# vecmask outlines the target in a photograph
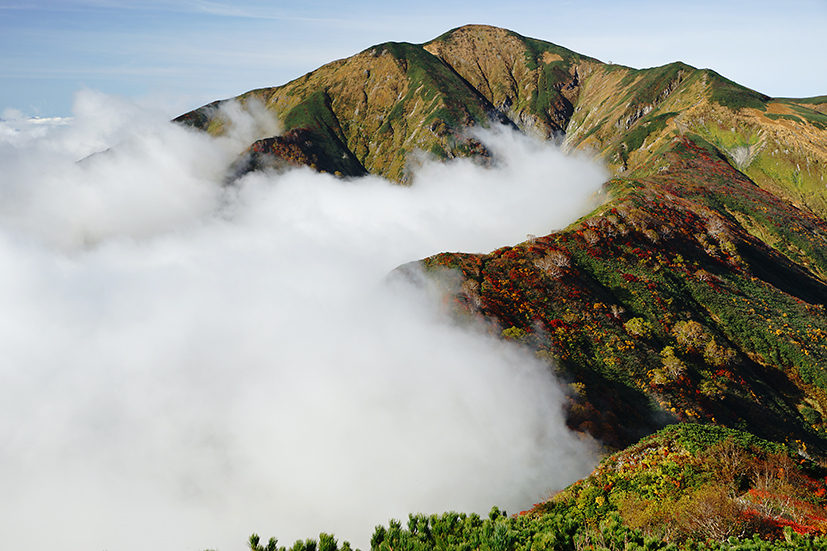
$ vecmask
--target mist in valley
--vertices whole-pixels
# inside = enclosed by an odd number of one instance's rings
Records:
[[[227,136],[215,139],[168,122],[168,114],[124,99],[86,91],[77,95],[74,119],[68,124],[33,124],[7,113],[0,125],[0,358],[0,483],[3,487],[1,549],[20,549],[35,544],[87,551],[242,549],[250,533],[279,537],[282,545],[326,531],[365,549],[374,526],[413,512],[474,511],[484,514],[495,504],[512,514],[592,471],[595,445],[566,429],[561,408],[564,392],[547,365],[484,327],[458,326],[442,308],[440,282],[423,277],[418,284],[388,275],[398,266],[443,251],[488,252],[565,226],[586,212],[607,176],[594,162],[563,155],[557,148],[500,127],[477,133],[498,161],[489,169],[464,158],[445,163],[424,160],[407,188],[376,177],[345,180],[303,169],[247,175],[229,187],[222,184],[226,169],[253,139],[278,132],[279,124],[265,112],[230,106],[233,125]]]

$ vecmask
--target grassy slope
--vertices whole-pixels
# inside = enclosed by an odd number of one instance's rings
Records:
[[[739,86],[710,71],[698,71],[681,63],[643,71],[608,65],[589,65],[573,99],[574,110],[567,127],[566,148],[593,150],[623,177],[608,183],[616,199],[568,230],[486,255],[438,255],[422,262],[426,267],[450,266],[462,271],[470,284],[453,298],[460,317],[478,316],[499,320],[504,336],[533,347],[539,357],[548,359],[570,383],[568,418],[571,427],[587,431],[620,449],[664,423],[688,421],[742,428],[797,449],[825,452],[827,392],[827,331],[825,274],[824,165],[827,148],[818,100],[774,100]]]
[[[406,43],[385,43],[373,47],[350,58],[329,64],[283,86],[252,91],[237,98],[242,104],[255,100],[263,104],[281,120],[285,130],[308,129],[314,132],[322,147],[330,150],[330,159],[344,158],[347,162],[338,167],[344,175],[358,175],[365,170],[398,181],[405,181],[409,175],[406,166],[409,154],[417,149],[442,158],[479,154],[479,144],[464,136],[464,129],[473,124],[487,124],[489,119],[501,117],[490,103],[448,67],[420,46]],[[179,120],[216,134],[224,132],[225,122],[213,104],[182,116]]]
[[[731,82],[713,72],[678,63],[642,70],[604,64],[555,45],[486,26],[458,28],[426,44],[387,43],[326,66],[284,86],[254,91],[240,97],[242,103],[256,99],[277,114],[288,129],[307,128],[331,155],[353,163],[343,174],[365,170],[404,182],[408,154],[418,148],[442,158],[483,152],[461,133],[466,126],[504,117],[531,134],[563,140],[566,150],[590,151],[618,174],[607,186],[613,200],[563,231],[485,255],[441,254],[421,261],[426,268],[451,267],[463,272],[463,290],[452,297],[458,319],[482,317],[499,322],[503,337],[529,345],[569,383],[568,422],[573,429],[586,431],[619,450],[667,424],[682,421],[736,428],[816,454],[827,452],[827,203],[824,180],[827,169],[827,102],[824,98],[772,99]],[[226,125],[213,104],[183,117],[189,123],[219,134]]]
[[[782,536],[785,526],[801,534],[820,534],[827,528],[827,489],[824,477],[827,471],[817,464],[801,457],[788,447],[760,439],[749,433],[712,426],[683,424],[671,426],[618,453],[604,459],[591,476],[571,486],[545,503],[537,505],[532,512],[537,513],[562,506],[581,522],[597,524],[619,514],[631,528],[642,530],[644,534],[672,541],[683,541],[690,537],[722,541],[749,533],[771,538]]]
[[[554,44],[524,37],[513,32],[486,26],[467,26],[448,32],[423,46],[440,59],[507,116],[523,128],[543,137],[551,137],[564,131],[573,110],[573,103],[576,99],[581,76],[578,71],[587,71],[598,62]]]
[[[476,25],[457,28],[426,44],[388,43],[375,46],[350,58],[328,64],[283,86],[252,91],[237,98],[243,103],[255,99],[261,101],[285,123],[285,129],[312,128],[325,149],[330,149],[330,160],[346,159],[336,167],[350,176],[366,171],[400,181],[408,180],[407,159],[412,151],[421,150],[442,158],[480,153],[480,147],[462,134],[468,124],[486,124],[492,118],[514,123],[527,132],[546,138],[565,139],[566,149],[593,152],[621,175],[663,168],[653,161],[674,136],[692,133],[703,137],[760,186],[822,216],[827,216],[825,189],[827,173],[827,103],[823,98],[774,100],[725,79],[711,70],[698,70],[679,62],[644,70],[605,64],[551,43],[525,37],[503,29]],[[222,133],[226,122],[212,104],[179,119],[215,133]]]
[[[564,231],[485,255],[437,255],[422,262],[426,267],[457,267],[472,284],[455,297],[457,308],[467,315],[497,319],[507,336],[527,343],[542,357],[550,359],[572,384],[569,422],[620,449],[663,423],[682,420],[708,422],[743,428],[777,441],[803,441],[824,450],[827,367],[827,287],[808,270],[764,244],[741,225],[742,219],[770,229],[777,248],[793,250],[823,271],[827,223],[800,211],[757,187],[724,160],[686,138],[666,154],[671,169],[640,179],[617,179],[610,183],[616,198],[585,219]]]

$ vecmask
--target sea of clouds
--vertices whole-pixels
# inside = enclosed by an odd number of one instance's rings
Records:
[[[234,124],[226,137],[213,138],[168,122],[167,115],[125,99],[86,91],[78,94],[73,120],[30,120],[8,110],[0,123],[0,478],[1,549],[19,549],[38,544],[69,551],[240,550],[251,533],[278,537],[282,545],[326,531],[365,549],[374,525],[415,512],[474,511],[484,514],[495,504],[512,513],[589,473],[594,463],[594,445],[566,429],[561,409],[563,391],[546,364],[478,327],[458,326],[440,308],[438,285],[414,285],[387,275],[398,265],[443,251],[485,252],[560,228],[584,213],[607,175],[598,166],[505,128],[478,134],[498,160],[491,169],[466,160],[423,163],[408,188],[374,177],[345,180],[299,168],[281,173],[251,173],[230,187],[221,185],[228,166],[253,139],[278,133],[278,123],[263,111],[227,106]]]

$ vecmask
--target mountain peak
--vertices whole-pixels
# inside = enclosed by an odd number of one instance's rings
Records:
[[[258,102],[282,121],[286,134],[279,139],[262,135],[238,167],[277,167],[299,163],[349,176],[371,173],[404,183],[410,182],[409,156],[416,151],[437,159],[488,155],[484,145],[469,137],[469,127],[502,122],[525,133],[560,144],[565,151],[590,155],[615,174],[605,185],[607,202],[565,229],[485,254],[442,253],[417,262],[426,272],[451,269],[458,279],[450,302],[458,320],[480,319],[501,330],[501,338],[522,343],[568,381],[567,424],[619,450],[667,424],[682,422],[745,429],[803,454],[827,454],[827,101],[823,98],[775,100],[716,74],[678,62],[644,70],[604,63],[560,46],[487,25],[465,25],[423,44],[386,43],[330,64],[282,86],[252,91],[235,99],[243,105]],[[181,121],[220,135],[231,122],[223,117],[220,102],[181,117]],[[271,163],[261,155],[281,158]]]
[[[471,34],[482,36],[488,35],[497,37],[501,37],[513,33],[507,29],[490,25],[480,24],[468,24],[449,30],[428,43],[447,39],[454,36],[470,35]]]

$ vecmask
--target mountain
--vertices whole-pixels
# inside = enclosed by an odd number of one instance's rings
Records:
[[[305,129],[313,133],[313,141],[327,149],[326,170],[352,176],[368,172],[399,181],[406,180],[406,157],[415,148],[445,158],[476,153],[478,148],[461,131],[469,124],[484,124],[491,119],[512,123],[534,136],[561,139],[566,149],[592,152],[618,171],[628,173],[647,163],[676,135],[695,134],[713,145],[760,186],[814,212],[827,213],[823,191],[827,145],[824,131],[827,127],[827,96],[807,99],[773,99],[733,83],[710,70],[698,70],[679,62],[643,71],[601,62],[547,42],[527,38],[503,29],[474,25],[451,31],[425,44],[387,43],[375,46],[349,58],[333,62],[283,86],[253,90],[234,99],[244,103],[257,99],[277,116],[287,130]],[[218,109],[222,102],[215,102],[176,119],[219,135],[227,122]]]
[[[827,96],[801,99],[771,98],[730,81],[713,71],[678,63],[642,70],[602,62],[549,43],[493,27],[474,25],[457,28],[425,44],[385,43],[327,65],[282,86],[251,91],[234,99],[244,104],[258,102],[276,115],[286,128],[283,136],[261,136],[234,165],[233,177],[256,168],[303,164],[344,176],[376,174],[404,184],[410,179],[409,155],[418,149],[439,158],[489,155],[482,144],[467,136],[467,127],[501,122],[534,136],[559,143],[565,151],[591,155],[611,169],[606,203],[565,229],[485,254],[443,253],[398,268],[402,274],[416,266],[435,273],[451,267],[459,279],[448,299],[457,318],[494,321],[503,338],[528,345],[568,383],[567,421],[571,429],[589,433],[618,453],[665,426],[681,422],[745,431],[809,460],[824,461],[827,445]],[[217,101],[175,120],[220,136],[230,123]],[[733,503],[745,498],[730,488],[724,497]]]

